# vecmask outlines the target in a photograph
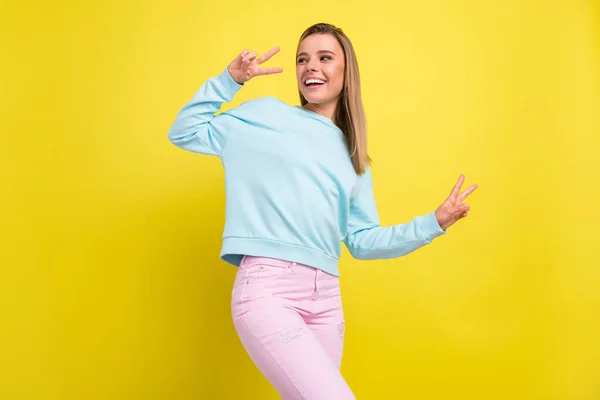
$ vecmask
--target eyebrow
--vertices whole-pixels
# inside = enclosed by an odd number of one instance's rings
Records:
[[[316,53],[329,53],[334,55],[336,54],[332,51],[328,50],[320,50]],[[304,56],[302,55],[306,56],[309,55],[305,52],[303,52],[299,54],[298,53],[297,57]]]

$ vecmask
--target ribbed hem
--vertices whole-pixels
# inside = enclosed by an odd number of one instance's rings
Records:
[[[217,78],[217,81],[222,88],[226,90],[226,93],[232,98],[235,93],[240,90],[244,86],[241,84],[239,84],[233,79],[226,67],[222,72]]]
[[[434,211],[424,216],[420,216],[416,218],[419,220],[421,231],[425,240],[429,243],[434,239],[438,237],[447,233],[447,231],[442,229],[435,217],[435,211]]]
[[[308,265],[322,270],[332,275],[339,276],[338,259],[327,255],[318,250],[284,242],[266,239],[242,237],[225,237],[223,241],[221,252],[221,259],[238,267],[244,255],[276,258]]]

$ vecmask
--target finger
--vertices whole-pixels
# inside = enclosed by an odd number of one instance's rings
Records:
[[[463,205],[459,207],[453,212],[453,215],[458,216],[459,216],[470,211],[470,207],[467,205]]]
[[[473,184],[467,189],[461,193],[459,197],[458,196],[458,201],[461,202],[465,200],[477,187],[477,184]]]
[[[248,53],[243,57],[241,58],[244,60],[250,61],[254,59],[257,55],[258,53],[255,51]]]
[[[464,181],[464,176],[465,175],[461,174],[458,181],[453,188],[451,192],[450,197],[454,197],[458,196],[460,189]]]
[[[269,68],[260,68],[257,73],[257,75],[266,75],[279,73],[283,72],[283,68],[279,67],[271,67]]]
[[[234,61],[243,62],[244,58],[244,57],[248,52],[248,50],[244,49],[235,59]]]
[[[257,59],[257,62],[260,64],[270,59],[272,56],[280,51],[280,47],[278,46],[275,47],[264,54]]]
[[[460,204],[449,210],[449,213],[452,217],[459,218],[466,212],[470,211],[470,206],[467,204]]]

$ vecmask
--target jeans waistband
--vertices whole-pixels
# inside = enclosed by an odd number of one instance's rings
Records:
[[[263,264],[276,266],[289,267],[287,266],[305,265],[295,262],[281,259],[265,257],[244,255],[240,263],[240,267],[246,267],[258,264]]]

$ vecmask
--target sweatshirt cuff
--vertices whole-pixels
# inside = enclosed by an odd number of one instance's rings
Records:
[[[429,242],[439,236],[446,234],[447,231],[442,229],[435,217],[435,211],[434,211],[424,216],[419,217],[421,230],[425,240]]]
[[[240,84],[235,81],[230,74],[227,67],[223,71],[217,78],[218,84],[229,94],[235,94],[239,89],[243,87],[243,84]]]

